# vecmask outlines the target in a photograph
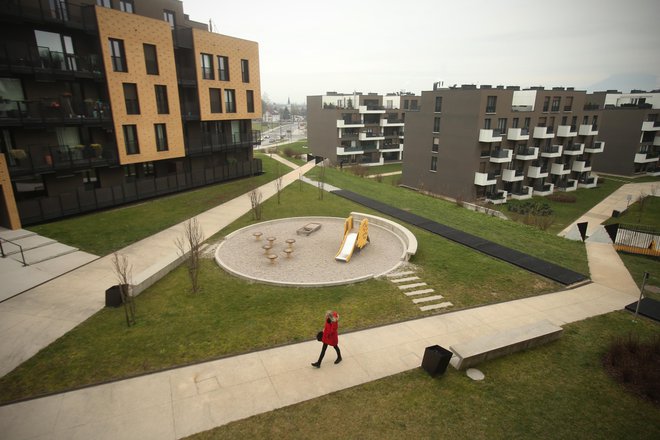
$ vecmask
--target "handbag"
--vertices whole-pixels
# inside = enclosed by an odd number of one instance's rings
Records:
[[[317,341],[322,341],[323,335],[323,331],[319,331],[316,336]]]

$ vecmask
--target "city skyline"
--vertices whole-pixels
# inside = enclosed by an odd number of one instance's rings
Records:
[[[201,0],[184,0],[184,10],[192,20],[213,24],[213,31],[259,42],[262,90],[272,101],[304,103],[306,96],[333,91],[349,93],[354,91],[383,93],[404,91],[416,93],[431,89],[434,82],[443,81],[445,85],[476,84],[535,86],[568,86],[589,91],[615,88],[625,92],[633,88],[660,88],[660,58],[656,56],[660,38],[654,19],[660,15],[660,4],[651,0],[635,0],[624,3],[609,0],[574,3],[566,0],[558,0],[549,5],[532,5],[527,1],[511,0],[496,3],[480,1],[450,3],[424,0],[401,2],[386,0],[377,3],[337,1],[327,5],[294,0],[283,5],[267,2],[237,3],[228,8],[222,3],[209,4]]]

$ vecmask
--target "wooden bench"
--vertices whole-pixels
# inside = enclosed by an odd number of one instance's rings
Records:
[[[506,330],[474,339],[468,342],[450,346],[450,350],[454,353],[457,359],[455,366],[458,370],[466,369],[485,361],[530,348],[536,347],[557,339],[561,336],[563,329],[546,320],[542,320],[531,324]]]

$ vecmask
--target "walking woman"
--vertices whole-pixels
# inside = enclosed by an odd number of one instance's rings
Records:
[[[311,364],[313,367],[320,368],[323,359],[328,345],[332,345],[337,354],[337,358],[334,363],[337,364],[342,361],[341,353],[338,344],[338,315],[336,311],[327,311],[325,315],[325,322],[322,339],[323,345],[318,361]]]

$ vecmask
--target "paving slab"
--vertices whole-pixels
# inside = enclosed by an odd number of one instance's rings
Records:
[[[421,311],[427,311],[445,308],[449,307],[454,305],[450,302],[442,302],[444,303],[429,305],[419,307]]]
[[[417,283],[402,285],[401,285],[397,287],[401,290],[404,290],[414,288],[425,286],[428,284],[424,282],[419,282],[421,283]]]
[[[434,289],[421,289],[423,290],[418,290],[405,292],[403,293],[407,296],[412,296],[421,295],[434,292]]]
[[[434,301],[445,298],[441,295],[436,295],[432,296],[413,299],[413,303],[417,304],[420,303]]]

